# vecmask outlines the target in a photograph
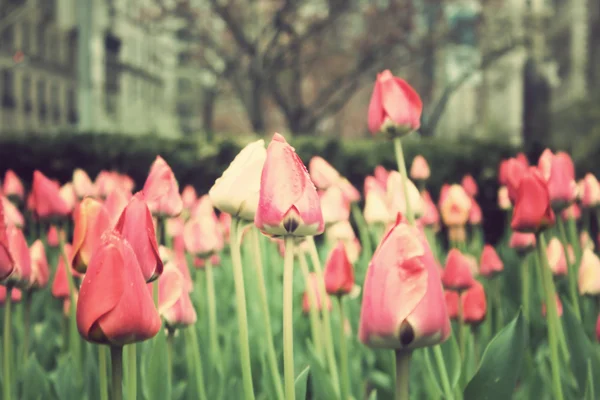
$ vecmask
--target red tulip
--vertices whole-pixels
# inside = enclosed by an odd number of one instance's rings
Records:
[[[118,188],[121,188],[122,183],[118,173],[111,171],[106,171],[102,170],[97,176],[94,184],[96,191],[97,196],[102,198],[106,198],[114,191]]]
[[[555,216],[551,207],[549,194],[547,184],[539,172],[535,167],[531,167],[523,176],[520,182],[514,207],[511,225],[512,229],[516,231],[536,233],[554,224],[555,220]]]
[[[142,274],[147,282],[151,282],[159,277],[163,269],[163,264],[159,256],[158,247],[154,225],[151,214],[149,209],[144,201],[141,193],[137,193],[125,208],[116,225],[115,230],[127,240],[133,249],[137,257],[138,264],[142,269]]]
[[[107,211],[101,202],[90,197],[84,199],[76,209],[74,215],[73,253],[71,261],[73,268],[82,273],[85,273],[93,252],[100,243],[103,233],[112,228],[109,215]]]
[[[557,210],[561,210],[567,207],[576,200],[577,194],[577,185],[575,181],[575,170],[573,162],[571,158],[567,153],[561,152],[554,154],[547,148],[540,158],[538,166],[543,177],[547,181],[549,194],[552,205]]]
[[[29,205],[35,213],[38,218],[45,219],[55,217],[66,217],[71,211],[68,204],[63,199],[60,195],[60,187],[57,183],[52,181],[40,172],[36,170],[33,176],[33,182],[31,194],[31,202]]]
[[[528,169],[528,165],[524,163],[516,158],[511,158],[502,162],[500,168],[500,183],[508,188],[509,199],[514,203],[517,196],[517,192],[521,179]]]
[[[89,196],[95,196],[96,192],[94,185],[88,174],[83,170],[78,168],[73,171],[72,182],[73,188],[76,195],[79,199],[82,199]]]
[[[477,196],[478,192],[478,187],[476,182],[474,178],[470,175],[466,175],[462,178],[461,185],[465,191],[469,196],[473,197]]]
[[[582,214],[581,209],[577,203],[572,203],[571,205],[564,209],[561,213],[561,218],[566,221],[570,219],[578,220],[581,218]]]
[[[44,246],[43,242],[39,238],[29,247],[31,263],[31,269],[30,284],[32,288],[37,289],[44,288],[48,282],[50,273]]]
[[[536,238],[535,234],[531,233],[523,233],[515,231],[511,234],[509,246],[510,247],[520,252],[524,253],[530,251],[536,247]]]
[[[340,296],[340,295],[349,294],[354,286],[354,274],[353,267],[348,257],[345,246],[343,241],[339,240],[331,252],[326,262],[324,276],[326,290],[328,294]]]
[[[338,171],[330,164],[326,160],[319,156],[314,156],[310,161],[308,167],[312,181],[318,189],[325,190],[333,186],[337,185],[342,178]]]
[[[473,285],[475,281],[473,278],[470,260],[457,249],[453,247],[448,254],[445,267],[442,276],[442,282],[445,288],[460,291],[466,290]]]
[[[196,312],[191,301],[188,290],[186,290],[186,284],[185,279],[182,273],[174,263],[167,263],[161,278],[158,282],[159,288],[159,300],[158,311],[165,321],[168,327],[175,328],[192,325],[196,322],[197,318]]]
[[[163,158],[157,156],[151,168],[143,189],[144,196],[149,208],[153,215],[168,217],[175,217],[182,213],[183,206],[183,202],[179,192],[179,188],[178,183],[172,170]]]
[[[128,191],[119,187],[110,192],[106,198],[104,202],[104,206],[110,218],[110,226],[114,227],[116,224],[123,211],[131,199],[132,195],[131,192]]]
[[[21,288],[28,288],[30,284],[31,270],[31,260],[27,243],[22,231],[15,226],[2,226],[0,221],[0,280],[4,284],[15,285]]]
[[[371,260],[364,283],[359,332],[359,337],[362,342],[373,347],[400,348],[404,349],[433,345],[444,341],[450,335],[450,322],[446,308],[444,295],[433,255],[422,232],[399,219],[383,239]]]
[[[21,290],[18,289],[13,287],[11,291],[11,300],[13,303],[17,303],[21,301],[22,299],[22,294]],[[7,291],[7,287],[5,286],[0,286],[0,306],[5,304],[6,300]]]
[[[448,313],[450,319],[457,319],[458,317],[459,294],[457,292],[450,290],[444,290],[444,295],[447,309]]]
[[[581,198],[581,202],[582,206],[588,208],[592,208],[596,207],[600,205],[600,184],[594,175],[588,172],[580,183],[579,194]]]
[[[48,230],[46,238],[48,246],[53,247],[51,248],[56,248],[60,245],[59,231],[55,225],[50,225],[49,229]],[[62,229],[60,234],[63,238],[64,239],[65,238],[64,231],[63,233]]]
[[[304,293],[303,298],[302,308],[304,313],[309,313],[311,308],[310,298],[308,290],[312,292],[317,303],[315,308],[320,311],[323,307],[323,301],[321,297],[321,292],[319,289],[319,284],[318,279],[316,273],[310,273],[309,277],[309,281],[306,288]],[[325,301],[328,309],[331,310],[332,306],[331,299],[327,295]]]
[[[422,102],[419,96],[413,88],[405,81],[399,78],[393,76],[388,69],[378,75],[371,98],[368,110],[368,123],[370,132],[374,134],[381,132],[387,132],[391,134],[401,136],[419,129],[422,110]]]
[[[2,191],[3,195],[11,198],[15,198],[20,200],[24,199],[25,192],[24,187],[20,179],[12,169],[8,169],[5,174],[3,182]]]
[[[320,193],[320,202],[324,223],[328,226],[337,222],[349,220],[350,216],[350,205],[340,188],[337,186],[333,186],[328,189]]]
[[[469,224],[474,225],[480,225],[482,222],[482,211],[479,205],[475,200],[476,199],[472,199],[471,206],[469,213]]]
[[[136,254],[125,238],[115,232],[104,234],[102,242],[95,252],[90,262],[87,273],[81,285],[77,306],[77,323],[78,329],[83,338],[92,342],[121,346],[127,344],[151,338],[157,334],[161,326],[160,317],[155,307],[144,276]]]
[[[8,225],[13,225],[22,228],[25,223],[24,217],[19,210],[14,204],[10,202],[8,198],[0,195],[0,200],[4,209],[4,216]]]
[[[487,310],[487,302],[484,288],[478,281],[474,281],[473,285],[461,295],[462,309],[462,318],[465,323],[475,325],[481,323],[485,318]]]
[[[491,278],[503,271],[504,265],[493,246],[486,244],[483,249],[481,256],[480,263],[480,269],[479,271],[481,275],[486,277]]]
[[[262,171],[260,193],[258,207],[255,219],[255,225],[265,234],[277,236],[284,236],[288,235],[299,236],[319,235],[325,228],[318,195],[305,166],[293,149],[280,134],[276,133],[267,150],[267,157]]]
[[[213,213],[202,217],[194,217],[187,222],[184,227],[183,236],[186,250],[193,255],[203,257],[207,257],[222,250],[224,246],[224,241],[223,237],[216,214],[212,212]]]
[[[410,178],[416,181],[424,181],[429,179],[431,173],[430,168],[428,164],[426,159],[421,155],[417,155],[413,160],[410,170]]]
[[[183,190],[181,194],[182,201],[183,205],[183,208],[189,210],[192,208],[196,201],[198,196],[197,195],[196,191],[193,186],[189,185],[186,185]]]

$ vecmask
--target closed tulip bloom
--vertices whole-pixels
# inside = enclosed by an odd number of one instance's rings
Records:
[[[225,242],[229,242],[231,223],[232,218],[230,214],[222,212],[221,212],[218,217],[222,233],[223,233]]]
[[[11,293],[11,300],[13,303],[17,303],[21,301],[22,299],[22,291],[17,288],[12,288]],[[2,285],[0,285],[0,306],[4,305],[6,301],[7,291],[7,287]]]
[[[224,172],[222,176],[216,180],[209,192],[210,199],[216,208],[233,216],[250,221],[254,220],[259,201],[259,196],[261,188],[261,176],[267,155],[265,148],[264,140],[262,139],[249,144],[241,150]]]
[[[131,199],[132,193],[122,188],[117,188],[109,193],[104,202],[104,206],[110,218],[110,222],[111,228],[115,226],[123,211]]]
[[[589,248],[594,251],[595,246],[594,242],[587,231],[582,231],[580,235],[580,245],[581,249],[584,249]]]
[[[62,254],[60,256],[51,289],[52,296],[58,299],[65,299],[70,297],[69,288],[67,268],[71,268],[71,274],[74,278],[83,276],[71,267],[70,260],[72,257],[73,250],[71,245],[67,243],[64,248],[64,251],[69,260],[67,264]]]
[[[385,70],[377,75],[377,77],[368,110],[368,122],[369,130],[374,134],[380,132],[390,134],[394,136],[402,136],[419,129],[422,110],[422,102],[416,91],[405,81],[397,77],[393,76],[389,70]]]
[[[387,223],[390,219],[390,214],[386,199],[386,195],[384,190],[374,177],[368,176],[365,179],[365,204],[363,214],[366,222],[370,225],[378,223]]]
[[[102,236],[104,232],[112,228],[110,222],[109,214],[101,202],[90,197],[86,197],[79,205],[76,209],[74,215],[73,253],[71,261],[74,269],[82,273],[85,273],[93,252],[99,244]]]
[[[401,349],[409,349],[437,344],[447,339],[450,333],[450,321],[447,313],[444,294],[434,257],[423,234],[416,228],[398,219],[396,223],[384,238],[375,252],[368,268],[363,289],[363,296],[360,319],[359,339],[368,346]]]
[[[471,206],[469,214],[469,224],[474,225],[480,225],[482,222],[482,211],[478,203],[473,199],[472,198]]]
[[[320,311],[323,307],[323,301],[321,297],[321,292],[319,289],[319,285],[318,278],[316,273],[310,273],[307,286],[303,295],[303,299],[302,306],[303,312],[307,314],[310,312],[311,306],[309,292],[307,291],[311,291],[315,298],[317,303],[315,306],[316,309]],[[327,307],[330,311],[333,305],[330,298],[327,294],[325,301]]]
[[[355,203],[359,202],[361,198],[360,193],[356,187],[345,178],[341,178],[343,179],[337,185],[340,189],[344,195],[344,196],[349,203]]]
[[[348,257],[343,241],[338,241],[337,245],[331,251],[325,265],[324,277],[326,290],[328,294],[338,296],[348,294],[351,292],[354,285],[354,272],[353,267]]]
[[[439,228],[440,216],[438,210],[429,193],[426,189],[421,192],[421,196],[424,208],[424,213],[420,220],[424,226],[432,226],[436,228]]]
[[[460,185],[454,184],[447,189],[447,191],[444,196],[440,196],[441,200],[440,211],[443,221],[446,226],[464,226],[468,222],[471,208],[472,206],[472,200]]]
[[[562,303],[558,294],[556,294],[555,297],[556,302],[557,310],[558,317],[562,317],[563,313],[563,307]],[[542,314],[545,318],[546,317],[547,311],[547,307],[545,303],[542,303]]]
[[[324,222],[326,226],[342,221],[348,220],[350,216],[350,205],[340,188],[337,186],[333,186],[320,193],[320,203]]]
[[[25,221],[23,216],[17,207],[13,203],[9,201],[7,197],[0,196],[0,200],[4,209],[4,216],[8,225],[12,225],[21,228],[24,226]]]
[[[375,167],[374,172],[374,177],[376,181],[380,184],[381,188],[385,191],[387,188],[387,182],[390,171],[389,171],[382,166],[380,165],[379,165]]]
[[[482,322],[485,318],[487,310],[487,304],[485,291],[481,283],[477,281],[474,281],[473,285],[461,295],[462,309],[462,318],[465,323],[473,325],[476,325]]]
[[[483,249],[481,256],[479,273],[483,276],[491,278],[502,272],[504,267],[503,263],[493,246],[486,244]]]
[[[564,152],[559,152],[555,154],[545,152],[541,157],[538,166],[542,175],[547,182],[551,203],[556,210],[561,210],[567,207],[576,200],[577,194],[577,185],[575,179],[575,170],[573,162],[570,156]],[[547,156],[544,158],[544,154]]]
[[[335,243],[339,240],[346,241],[354,240],[356,237],[354,230],[352,226],[348,220],[344,220],[327,227],[325,234],[326,239],[331,243]]]
[[[561,218],[566,221],[570,219],[578,220],[581,218],[582,214],[581,209],[577,203],[572,203],[571,205],[566,208],[563,209],[561,213]]]
[[[116,172],[108,171],[103,170],[99,172],[94,183],[96,191],[96,195],[102,198],[107,198],[110,194],[112,192],[121,186],[120,180],[118,175]]]
[[[215,208],[210,196],[208,195],[203,195],[198,198],[191,212],[190,218],[202,218],[211,215],[215,212]]]
[[[535,234],[531,233],[525,233],[514,231],[511,235],[509,243],[509,247],[514,249],[521,253],[527,252],[535,248],[537,243]]]
[[[544,229],[553,225],[555,221],[555,216],[551,206],[547,183],[546,183],[536,167],[531,167],[523,176],[520,182],[513,212],[511,227],[513,230],[527,233],[536,233]]]
[[[410,178],[416,181],[424,181],[429,179],[431,173],[430,168],[428,164],[426,159],[421,155],[417,155],[413,160],[410,170],[409,174]]]
[[[404,187],[402,183],[402,175],[397,171],[391,171],[388,177],[387,187],[387,191],[386,195],[391,216],[397,215],[399,213],[403,215],[407,214],[406,198],[404,192]],[[407,187],[406,186],[411,209],[415,217],[418,218],[423,215],[424,207],[420,192],[412,181],[408,180],[406,181]]]
[[[96,192],[94,185],[88,174],[83,169],[78,168],[74,170],[72,178],[72,183],[75,194],[80,199],[91,196],[95,196]]]
[[[444,290],[444,295],[449,318],[452,319],[457,319],[458,317],[459,294],[455,291],[449,290]]]
[[[194,187],[190,185],[186,185],[182,191],[181,195],[183,206],[184,209],[189,210],[193,207],[198,197],[196,191]]]
[[[308,167],[311,179],[318,189],[325,190],[333,186],[337,185],[342,178],[338,171],[333,166],[320,156],[314,156],[310,161]]]
[[[321,234],[324,230],[324,223],[320,205],[319,197],[306,168],[294,150],[280,134],[276,133],[268,147],[266,160],[262,171],[259,201],[254,224],[265,234],[276,236],[311,236]]]
[[[31,266],[30,285],[32,289],[41,289],[47,286],[50,274],[45,249],[43,243],[39,238],[29,247],[30,254]]]
[[[600,260],[596,254],[589,248],[584,250],[582,256],[578,273],[578,281],[579,293],[582,295],[588,295],[595,296],[600,295]]]
[[[102,242],[93,256],[81,286],[77,303],[77,326],[82,337],[91,342],[121,346],[127,344],[145,340],[151,338],[157,334],[161,326],[161,321],[149,291],[146,285],[146,281],[133,248],[128,244],[127,240],[116,232],[104,234]]]
[[[343,241],[344,246],[348,257],[349,261],[353,264],[357,262],[360,256],[362,249],[361,243],[358,238],[354,238],[353,240],[349,240]]]
[[[465,191],[469,196],[473,197],[477,196],[478,192],[478,187],[476,182],[474,178],[470,175],[466,175],[462,178],[461,185]]]
[[[183,218],[179,216],[180,217],[168,218],[165,223],[165,232],[168,237],[174,237],[179,235],[183,233],[184,226],[185,222]]]
[[[76,205],[78,200],[76,196],[75,192],[71,183],[67,183],[60,187],[59,194],[69,209],[69,214],[73,211]]]
[[[190,270],[188,266],[187,258],[185,252],[180,250],[178,250],[173,252],[171,260],[177,267],[182,274],[184,281],[184,288],[187,292],[191,292],[194,290],[193,281],[191,277]],[[220,265],[220,259],[214,260],[214,256],[218,256],[217,254],[210,258],[214,261],[218,261],[212,265]]]
[[[183,209],[183,204],[181,196],[179,192],[179,186],[176,178],[170,167],[162,157],[157,156],[152,165],[142,191],[146,200],[148,207],[153,215],[164,217],[174,217],[180,215]]]
[[[124,210],[116,225],[115,229],[129,244],[137,256],[138,264],[142,269],[142,274],[147,282],[151,282],[159,277],[163,269],[163,264],[160,258],[154,225],[150,211],[140,192],[131,198],[131,200]]]
[[[220,228],[217,216],[213,213],[203,217],[196,217],[188,220],[184,226],[183,236],[186,250],[193,255],[201,257],[207,257],[222,250],[224,246],[223,234]]]
[[[520,181],[525,173],[529,170],[529,167],[521,161],[515,158],[510,158],[501,164],[500,177],[500,183],[507,187],[509,198],[514,205],[516,199]]]
[[[448,196],[449,192],[450,189],[452,185],[445,183],[444,183],[440,189],[438,203],[438,208],[441,208],[442,204],[443,204]]]
[[[582,206],[588,208],[592,208],[600,206],[600,184],[594,175],[588,172],[580,182],[579,187],[579,194],[581,201]]]
[[[48,230],[46,237],[47,243],[51,248],[55,248],[59,247],[60,241],[59,232],[58,228],[55,225],[51,225]],[[65,237],[64,232],[62,229],[60,232],[60,237],[61,235],[64,240]]]
[[[165,321],[166,325],[171,328],[177,328],[191,325],[196,322],[197,316],[189,295],[189,291],[185,289],[186,283],[182,273],[174,263],[166,263],[161,279],[158,281],[159,289],[159,300],[158,309],[159,313]]]
[[[12,269],[8,276],[4,276],[1,283],[8,285],[15,285],[21,288],[27,289],[30,285],[31,269],[31,260],[28,245],[22,231],[15,226],[10,226],[6,229],[6,233],[8,241],[8,249],[13,262]]]
[[[472,286],[475,281],[473,278],[471,261],[457,249],[453,247],[448,254],[445,267],[442,276],[442,282],[445,288],[460,291],[465,290]]]
[[[498,190],[498,205],[500,209],[505,210],[509,210],[512,208],[512,204],[508,194],[508,188],[505,186],[501,186]]]
[[[60,187],[56,182],[52,181],[40,172],[36,170],[33,176],[33,181],[31,195],[31,203],[29,204],[39,219],[45,219],[55,217],[64,217],[69,215],[71,210],[68,205],[60,195]]]
[[[23,200],[25,196],[25,192],[23,184],[21,180],[13,170],[9,169],[5,172],[1,193],[5,196],[16,199]]]

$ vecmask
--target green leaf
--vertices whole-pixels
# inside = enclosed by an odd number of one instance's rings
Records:
[[[591,360],[588,360],[588,368],[586,391],[584,399],[595,400],[595,391],[593,374],[592,369],[592,365]]]
[[[295,395],[296,399],[301,400],[305,400],[306,398],[308,380],[309,376],[310,368],[308,365],[296,378],[295,383]]]
[[[338,396],[330,378],[329,374],[318,358],[312,345],[308,341],[307,346],[309,350],[309,355],[311,376],[311,380],[314,390],[314,398],[332,400],[338,399]]]
[[[369,396],[368,400],[377,400],[377,390],[373,390]]]
[[[446,370],[451,387],[455,388],[459,381],[461,375],[462,363],[459,349],[455,335],[453,333],[447,341],[439,345],[442,352]],[[425,360],[427,367],[434,379],[432,380],[435,382],[434,387],[439,394],[443,393],[442,377],[440,367],[435,356],[434,348],[428,348],[426,351]]]
[[[56,394],[59,399],[83,399],[84,397],[83,383],[78,372],[74,362],[70,355],[67,355],[59,361],[59,365],[53,377],[53,386]]]
[[[171,385],[167,378],[169,371],[167,348],[167,341],[164,329],[161,329],[157,335],[152,339],[151,346],[142,355],[142,389],[145,399],[150,400],[157,400],[170,399],[172,390]]]
[[[47,374],[40,365],[35,354],[31,354],[26,364],[23,369],[23,373],[21,376],[21,384],[22,390],[20,399],[25,400],[31,400],[46,399],[51,396],[51,388],[49,380],[47,378]]]
[[[186,391],[188,387],[188,383],[184,381],[180,382],[179,382],[173,387],[172,394],[172,399],[175,400],[182,400],[184,399],[186,395]]]
[[[518,379],[522,364],[526,341],[526,332],[524,320],[520,310],[516,317],[491,340],[484,353],[478,370],[467,386],[464,393],[464,400],[503,400],[511,398]]]

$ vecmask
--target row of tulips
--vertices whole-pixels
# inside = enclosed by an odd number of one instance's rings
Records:
[[[407,169],[400,139],[418,128],[422,105],[418,95],[407,83],[386,71],[378,75],[368,114],[371,132],[392,139],[398,162],[398,172],[378,167],[365,180],[363,194],[322,157],[312,157],[307,168],[281,134],[275,134],[266,149],[263,139],[245,146],[206,195],[198,196],[190,185],[181,191],[172,170],[160,156],[155,159],[142,190],[136,193],[131,178],[103,170],[94,181],[80,168],[63,187],[35,170],[29,194],[15,172],[5,172],[0,207],[0,293],[3,309],[2,398],[176,399],[185,398],[216,399],[245,398],[291,399],[412,398],[595,398],[594,373],[600,371],[599,348],[589,339],[599,335],[600,260],[595,253],[589,221],[600,206],[600,184],[590,173],[577,184],[572,160],[566,153],[545,151],[534,167],[522,154],[500,164],[498,203],[506,212],[508,235],[496,248],[485,242],[477,184],[471,176],[443,187],[436,205],[426,188],[430,172],[426,159],[418,155]],[[47,347],[55,335],[61,345]],[[63,304],[55,307],[48,293]],[[448,250],[443,244],[442,232],[447,234]],[[49,381],[43,370],[54,370]]]

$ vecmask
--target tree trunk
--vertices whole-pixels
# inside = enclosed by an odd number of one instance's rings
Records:
[[[261,134],[265,133],[266,129],[264,110],[264,104],[263,100],[264,96],[264,87],[260,79],[256,77],[252,77],[249,96],[249,101],[246,108],[251,125],[254,133]]]
[[[203,92],[202,124],[208,142],[212,142],[214,135],[214,114],[217,97],[217,92],[216,88],[206,88]]]

